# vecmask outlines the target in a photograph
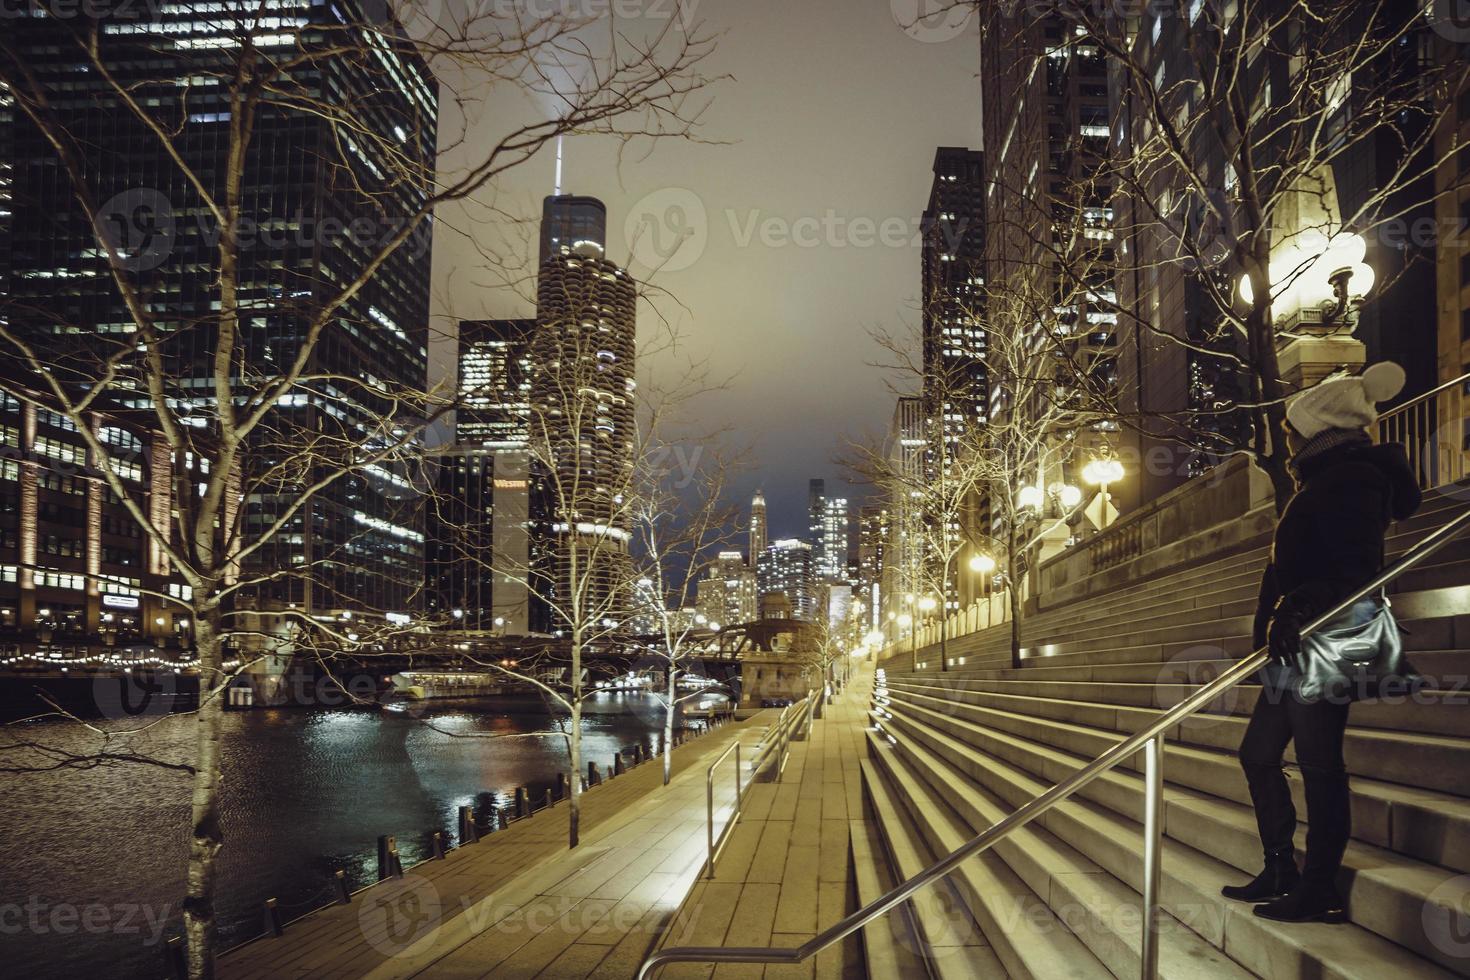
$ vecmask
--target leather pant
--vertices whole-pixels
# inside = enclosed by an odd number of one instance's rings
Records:
[[[1260,695],[1239,748],[1239,756],[1253,802],[1258,829],[1268,863],[1292,856],[1297,816],[1282,761],[1287,744],[1295,740],[1297,762],[1302,773],[1308,825],[1304,879],[1311,884],[1331,886],[1339,870],[1351,831],[1350,797],[1343,755],[1344,737],[1350,703],[1323,701],[1308,703],[1268,686]]]

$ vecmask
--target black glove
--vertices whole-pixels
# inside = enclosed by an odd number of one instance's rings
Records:
[[[1278,608],[1270,623],[1268,631],[1268,648],[1271,659],[1283,663],[1292,663],[1301,650],[1301,621],[1290,609]]]

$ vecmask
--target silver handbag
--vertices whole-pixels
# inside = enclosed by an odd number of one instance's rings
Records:
[[[1401,630],[1394,618],[1387,595],[1361,601],[1315,632],[1302,638],[1301,650],[1297,657],[1291,686],[1301,700],[1310,702],[1327,700],[1339,703],[1411,692],[1425,683],[1404,654]]]

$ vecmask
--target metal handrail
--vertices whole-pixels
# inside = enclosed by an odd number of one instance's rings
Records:
[[[1221,694],[1257,672],[1269,660],[1264,648],[1245,657],[1156,719],[1151,724],[1108,749],[1071,776],[1036,797],[910,879],[797,947],[677,947],[658,951],[645,960],[638,974],[639,980],[649,977],[654,969],[673,962],[796,964],[830,947],[899,905],[919,890],[943,878],[962,863],[1059,804],[1143,748],[1145,752],[1144,908],[1140,974],[1147,980],[1157,977],[1159,896],[1160,892],[1162,827],[1160,819],[1164,734],[1172,727],[1211,703]],[[1378,576],[1302,628],[1303,636],[1316,631],[1358,602],[1425,560],[1470,527],[1469,509],[1431,534]]]
[[[734,829],[743,810],[743,785],[741,779],[742,769],[738,739],[725,749],[708,768],[706,773],[707,807],[707,848],[706,877],[714,877],[715,863]],[[751,765],[752,774],[759,773],[773,749],[779,748],[780,760],[776,770],[776,780],[781,779],[789,749],[790,735],[805,708],[810,723],[810,695],[802,701],[785,707],[775,723],[762,736],[756,746],[764,746]],[[714,771],[733,751],[735,755],[735,778],[736,802],[729,821],[717,837],[714,830]]]
[[[707,769],[707,804],[708,810],[706,875],[714,878],[714,867],[719,853],[723,848],[737,822],[742,810],[742,793],[740,755],[740,745],[738,737],[721,753]],[[714,771],[730,754],[733,749],[735,756],[735,804],[729,821],[716,840],[714,829]]]
[[[1377,420],[1381,423],[1409,410],[1453,388],[1470,383],[1470,372],[1446,382],[1382,413]]]

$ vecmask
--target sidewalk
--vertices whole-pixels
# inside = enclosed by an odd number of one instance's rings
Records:
[[[865,664],[838,700],[826,707],[823,719],[815,721],[808,740],[795,743],[782,782],[752,784],[740,822],[717,863],[715,878],[697,883],[659,946],[796,946],[857,908],[850,856],[852,821],[863,822],[861,761],[865,756],[864,732],[873,674],[873,664]],[[662,970],[662,980],[691,977],[865,977],[859,933],[802,964],[791,966],[673,964]]]
[[[528,977],[631,977],[703,868],[706,824],[705,771],[711,761],[735,739],[752,746],[776,714],[765,711],[750,720],[730,724],[674,750],[674,777],[668,787],[661,787],[662,764],[655,760],[589,791],[582,799],[582,842],[576,850],[566,849],[568,807],[561,805],[435,860],[407,869],[402,879],[386,881],[354,896],[351,905],[329,907],[289,926],[284,937],[258,939],[221,959],[219,976],[233,980],[293,977],[387,978]],[[734,793],[732,779],[716,779],[717,820],[727,818]]]

